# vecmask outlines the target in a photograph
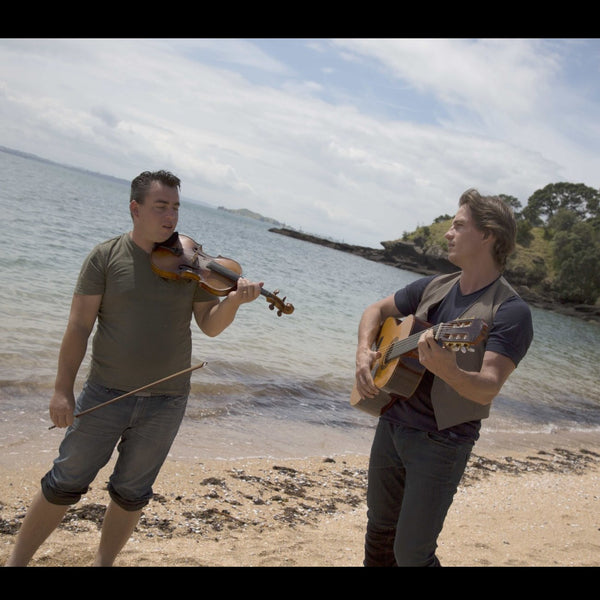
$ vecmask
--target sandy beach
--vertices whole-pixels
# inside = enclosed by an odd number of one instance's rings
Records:
[[[341,456],[292,459],[202,460],[176,457],[167,461],[154,488],[155,496],[145,510],[134,534],[116,562],[116,566],[140,567],[145,566],[358,566],[362,564],[368,455]],[[573,443],[551,448],[519,448],[517,452],[507,453],[490,446],[476,447],[439,540],[438,554],[443,566],[600,566],[600,447]],[[99,538],[99,529],[108,498],[105,485],[112,462],[107,465],[80,503],[70,510],[62,524],[38,551],[30,566],[90,566]],[[0,475],[0,565],[6,561],[23,517],[48,462],[47,452],[4,463]]]

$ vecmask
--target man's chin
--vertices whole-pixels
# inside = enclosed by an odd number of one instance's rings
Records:
[[[168,240],[172,237],[178,234],[177,233],[177,232],[173,230],[168,230],[167,232],[163,232],[162,235],[161,240],[160,238],[159,243],[163,243]]]

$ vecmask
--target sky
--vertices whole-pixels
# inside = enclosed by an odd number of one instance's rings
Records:
[[[485,38],[383,39],[270,38],[164,39],[0,38],[0,145],[62,163],[129,180],[144,170],[167,169],[182,178],[181,198],[233,209],[246,208],[301,231],[343,242],[378,248],[381,241],[395,240],[442,215],[454,215],[461,193],[472,187],[484,194],[504,194],[516,197],[524,208],[530,195],[548,184],[566,181],[600,189],[600,39]],[[184,229],[185,206],[181,207],[180,228]]]

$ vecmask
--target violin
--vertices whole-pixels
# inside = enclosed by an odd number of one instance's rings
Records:
[[[162,243],[156,244],[151,254],[151,266],[155,273],[167,279],[190,279],[196,281],[206,290],[216,296],[225,296],[236,289],[237,281],[242,275],[242,267],[237,261],[220,255],[216,257],[210,256],[203,252],[201,245],[194,241],[191,237],[175,232],[169,239]],[[278,297],[279,290],[271,292],[261,288],[261,294],[266,297],[270,310],[277,308],[277,315],[290,314],[295,310],[293,305]]]

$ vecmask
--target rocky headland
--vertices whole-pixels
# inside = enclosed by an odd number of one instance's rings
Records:
[[[452,272],[457,270],[456,266],[451,263],[443,256],[430,252],[425,252],[413,243],[398,240],[381,242],[383,248],[379,249],[338,242],[283,227],[285,228],[269,228],[270,232],[281,234],[308,242],[325,246],[337,250],[354,254],[369,260],[378,262],[409,271],[427,275]],[[600,305],[568,304],[561,302],[545,293],[538,291],[533,287],[528,285],[527,278],[517,270],[507,269],[505,275],[518,294],[532,306],[584,319],[591,322],[600,323]]]

